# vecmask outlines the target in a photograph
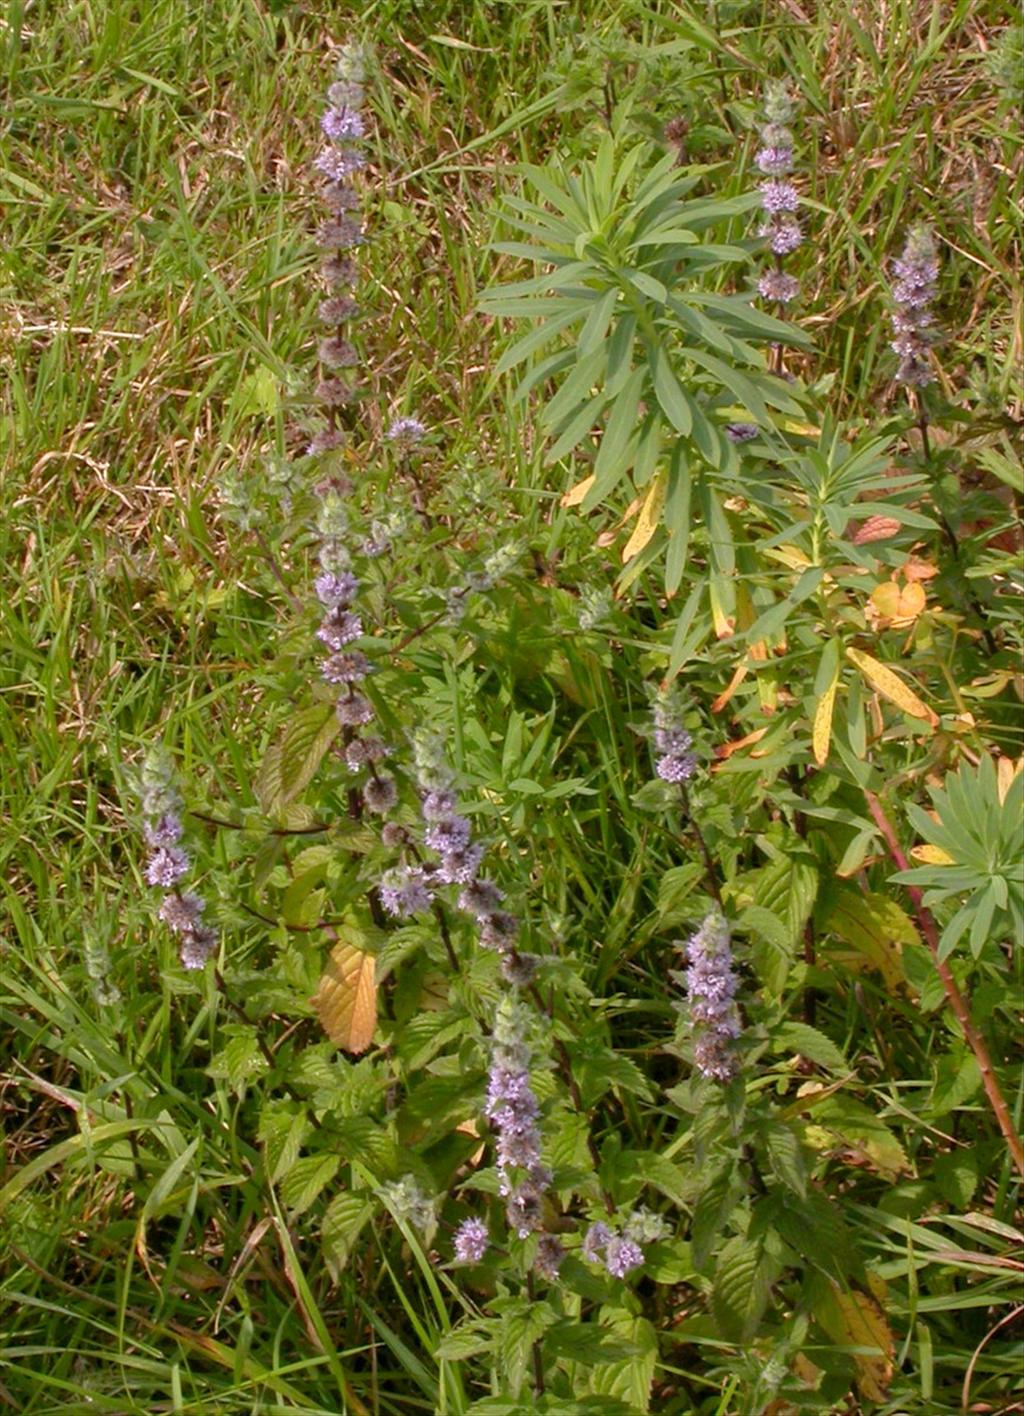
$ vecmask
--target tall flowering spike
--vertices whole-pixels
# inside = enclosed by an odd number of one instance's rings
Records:
[[[930,307],[936,295],[938,260],[935,242],[931,231],[926,225],[918,225],[910,230],[902,255],[892,263],[897,279],[891,288],[894,307],[891,320],[895,336],[890,345],[900,360],[895,379],[909,387],[923,388],[933,380],[930,364],[930,350],[934,337],[934,316]]]
[[[202,968],[216,949],[217,933],[201,920],[206,904],[197,894],[180,890],[180,884],[191,868],[190,856],[180,842],[185,830],[180,816],[181,798],[177,790],[173,764],[169,754],[159,748],[151,751],[144,760],[136,783],[143,817],[143,834],[151,851],[144,871],[147,882],[166,891],[157,911],[159,918],[178,936],[180,962],[188,970]]]
[[[531,1048],[528,1037],[534,1019],[529,1009],[514,995],[505,995],[498,1004],[494,1023],[486,1111],[497,1133],[497,1166],[500,1194],[505,1198],[508,1223],[521,1239],[542,1228],[542,1199],[552,1176],[541,1161],[541,1139],[538,1121],[540,1107],[530,1083]]]
[[[653,728],[653,744],[656,756],[655,771],[660,780],[673,784],[682,784],[692,776],[697,767],[697,759],[690,750],[692,743],[690,735],[683,726],[683,706],[674,686],[667,691],[660,692],[654,702],[652,710]]]
[[[765,299],[780,306],[790,303],[800,290],[798,282],[782,270],[782,258],[796,249],[804,239],[798,217],[799,193],[789,178],[794,164],[792,130],[789,126],[796,107],[784,83],[775,82],[767,85],[764,103],[764,120],[760,127],[760,144],[753,161],[764,178],[759,185],[763,214],[758,234],[767,241],[775,260],[774,268],[764,273],[758,283],[758,293]]]
[[[686,1009],[694,1041],[694,1061],[699,1072],[706,1077],[723,1083],[734,1076],[738,1065],[734,1044],[741,1031],[740,1016],[734,1000],[738,982],[733,966],[729,926],[720,912],[712,911],[684,946],[688,965],[682,975],[687,991]]]

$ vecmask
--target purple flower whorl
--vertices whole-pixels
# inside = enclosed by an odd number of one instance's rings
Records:
[[[764,104],[765,121],[760,126],[761,145],[754,158],[755,165],[765,178],[759,185],[764,217],[757,234],[767,241],[775,259],[775,268],[762,276],[756,289],[763,298],[784,307],[795,298],[799,290],[798,281],[782,272],[781,258],[795,250],[804,240],[798,217],[799,194],[788,177],[793,168],[793,133],[789,125],[795,106],[784,83],[777,83],[767,85]]]
[[[146,882],[166,890],[157,912],[159,917],[179,938],[179,958],[185,970],[201,969],[214,952],[217,942],[216,930],[202,922],[206,902],[196,893],[180,890],[180,883],[191,869],[191,861],[187,851],[180,843],[184,830],[180,815],[181,799],[176,787],[174,769],[170,758],[162,749],[154,749],[145,757],[138,779],[138,790],[144,822],[143,831],[150,852],[145,871]]]
[[[740,1016],[734,1001],[738,980],[733,968],[729,926],[718,911],[712,911],[684,946],[688,965],[681,975],[688,993],[685,1008],[694,1041],[694,1060],[696,1068],[704,1077],[723,1082],[730,1080],[736,1073],[738,1062],[733,1044],[741,1032]]]
[[[929,307],[935,297],[938,272],[938,260],[934,238],[928,226],[918,225],[909,232],[902,255],[893,261],[893,270],[898,278],[892,286],[893,310],[891,320],[895,336],[890,345],[900,360],[896,375],[897,382],[919,389],[928,385],[933,378],[930,362],[930,350],[934,337],[934,315]]]

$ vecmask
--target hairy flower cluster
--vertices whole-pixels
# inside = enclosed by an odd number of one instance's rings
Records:
[[[454,586],[448,591],[446,599],[447,612],[446,617],[449,624],[458,624],[467,610],[471,595],[490,591],[507,575],[514,566],[520,555],[518,547],[513,544],[505,544],[486,556],[480,569],[467,574],[461,584]]]
[[[483,1220],[474,1217],[463,1220],[456,1229],[453,1244],[456,1259],[463,1263],[478,1263],[483,1257],[490,1243],[487,1225]]]
[[[396,1181],[384,1183],[379,1190],[380,1197],[397,1218],[413,1226],[429,1241],[433,1236],[437,1220],[437,1201],[425,1192],[415,1176],[408,1173]]]
[[[798,217],[799,195],[788,175],[793,169],[793,134],[789,124],[794,112],[794,104],[784,84],[775,82],[767,87],[764,108],[765,120],[760,127],[760,146],[753,160],[764,179],[759,185],[764,216],[758,235],[767,241],[775,259],[775,268],[764,273],[758,283],[758,293],[765,299],[781,305],[789,304],[799,291],[798,282],[782,270],[782,258],[796,249],[804,239]]]
[[[495,1015],[487,1096],[486,1112],[497,1134],[497,1167],[500,1193],[505,1200],[508,1223],[521,1239],[542,1229],[542,1198],[553,1177],[541,1161],[541,1138],[538,1121],[540,1107],[530,1081],[532,1050],[528,1039],[534,1019],[528,1008],[516,994],[508,993],[500,1000]]]
[[[934,316],[930,308],[936,294],[938,262],[934,239],[928,227],[919,224],[910,231],[902,255],[892,263],[897,279],[892,288],[894,308],[891,319],[895,336],[890,346],[900,358],[896,379],[909,387],[922,388],[931,382],[933,377],[930,365],[930,349],[934,336]]]
[[[184,969],[201,969],[216,949],[217,933],[202,921],[206,903],[196,893],[181,890],[181,883],[191,868],[190,857],[181,842],[184,833],[180,814],[181,800],[176,788],[174,770],[169,756],[159,749],[147,754],[138,777],[144,836],[150,852],[145,869],[147,883],[166,891],[157,912],[159,916],[179,938],[179,957]]]
[[[690,735],[683,726],[683,711],[681,703],[673,688],[666,692],[659,693],[652,707],[653,729],[653,743],[656,754],[655,771],[661,780],[671,784],[681,784],[690,779],[696,769],[697,759],[690,750],[692,743]]]
[[[662,1217],[640,1208],[614,1228],[603,1220],[589,1226],[580,1250],[587,1261],[603,1265],[610,1276],[620,1280],[645,1262],[643,1245],[656,1242],[668,1236],[669,1227]]]
[[[738,983],[733,964],[728,923],[718,911],[712,911],[684,946],[688,967],[679,975],[687,990],[686,1010],[694,1039],[694,1061],[699,1072],[705,1077],[724,1082],[736,1073],[737,1060],[734,1044],[741,1031],[740,1017],[734,999]]]

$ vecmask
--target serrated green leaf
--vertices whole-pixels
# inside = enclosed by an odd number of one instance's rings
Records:
[[[338,1154],[322,1153],[317,1155],[302,1157],[296,1161],[282,1181],[280,1188],[282,1202],[294,1216],[300,1215],[311,1207],[324,1189],[333,1180],[341,1164],[341,1158]]]
[[[806,1196],[807,1184],[807,1166],[799,1139],[786,1124],[772,1122],[763,1127],[762,1134],[771,1167],[778,1180],[802,1198]]]
[[[321,1240],[324,1258],[333,1280],[337,1283],[348,1262],[357,1239],[377,1208],[377,1203],[373,1196],[365,1192],[342,1191],[331,1200],[325,1212],[321,1228]]]
[[[801,1022],[783,1022],[772,1034],[778,1052],[802,1055],[818,1065],[834,1072],[845,1072],[849,1070],[845,1057],[837,1045],[816,1028]]]
[[[207,1070],[211,1077],[225,1079],[233,1090],[240,1091],[249,1079],[267,1068],[267,1064],[259,1045],[255,1026],[238,1024],[231,1024],[230,1029],[231,1034],[223,1048],[212,1058]]]
[[[737,1236],[726,1242],[719,1255],[712,1287],[712,1311],[720,1332],[727,1340],[748,1342],[754,1335],[767,1305],[771,1286],[780,1274],[782,1265],[761,1239],[751,1240],[743,1236]]]

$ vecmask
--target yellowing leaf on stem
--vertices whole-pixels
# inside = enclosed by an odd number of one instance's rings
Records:
[[[838,894],[824,922],[827,930],[852,949],[841,954],[842,962],[854,970],[869,968],[877,969],[891,991],[906,985],[901,958],[902,945],[920,943],[915,924],[896,902],[880,894],[844,888]]]
[[[866,610],[866,617],[874,629],[908,627],[925,610],[927,601],[924,587],[917,581],[913,581],[902,587],[892,579],[878,585],[870,596]]]
[[[561,499],[561,507],[573,507],[579,505],[584,499],[596,480],[594,476],[590,475],[579,482],[565,493]]]
[[[640,510],[636,525],[622,553],[623,563],[628,562],[641,552],[653,537],[659,526],[665,502],[667,479],[666,473],[662,470],[653,479]]]
[[[1024,768],[1024,756],[1019,757],[1015,762],[1010,758],[1001,755],[996,761],[997,785],[997,791],[999,802],[1003,804],[1014,779]]]
[[[711,704],[711,713],[718,713],[726,706],[739,686],[746,677],[748,670],[747,665],[741,663],[735,670],[728,686]]]
[[[893,1371],[894,1339],[881,1304],[874,1295],[854,1289],[845,1291],[831,1283],[828,1293],[817,1306],[815,1315],[825,1331],[837,1347],[850,1349],[856,1369],[856,1383],[861,1396],[866,1401],[881,1402],[886,1400]]]
[[[871,687],[909,716],[926,720],[933,727],[938,726],[939,718],[905,683],[895,672],[863,651],[847,647],[846,656],[860,671]]]
[[[376,1025],[377,1003],[374,956],[340,938],[332,950],[313,1001],[318,1019],[331,1041],[344,1050],[357,1054],[366,1050],[372,1040]]]
[[[922,844],[913,847],[910,853],[913,859],[921,864],[932,865],[950,865],[954,863],[953,858],[945,850],[938,846],[930,844]]]

